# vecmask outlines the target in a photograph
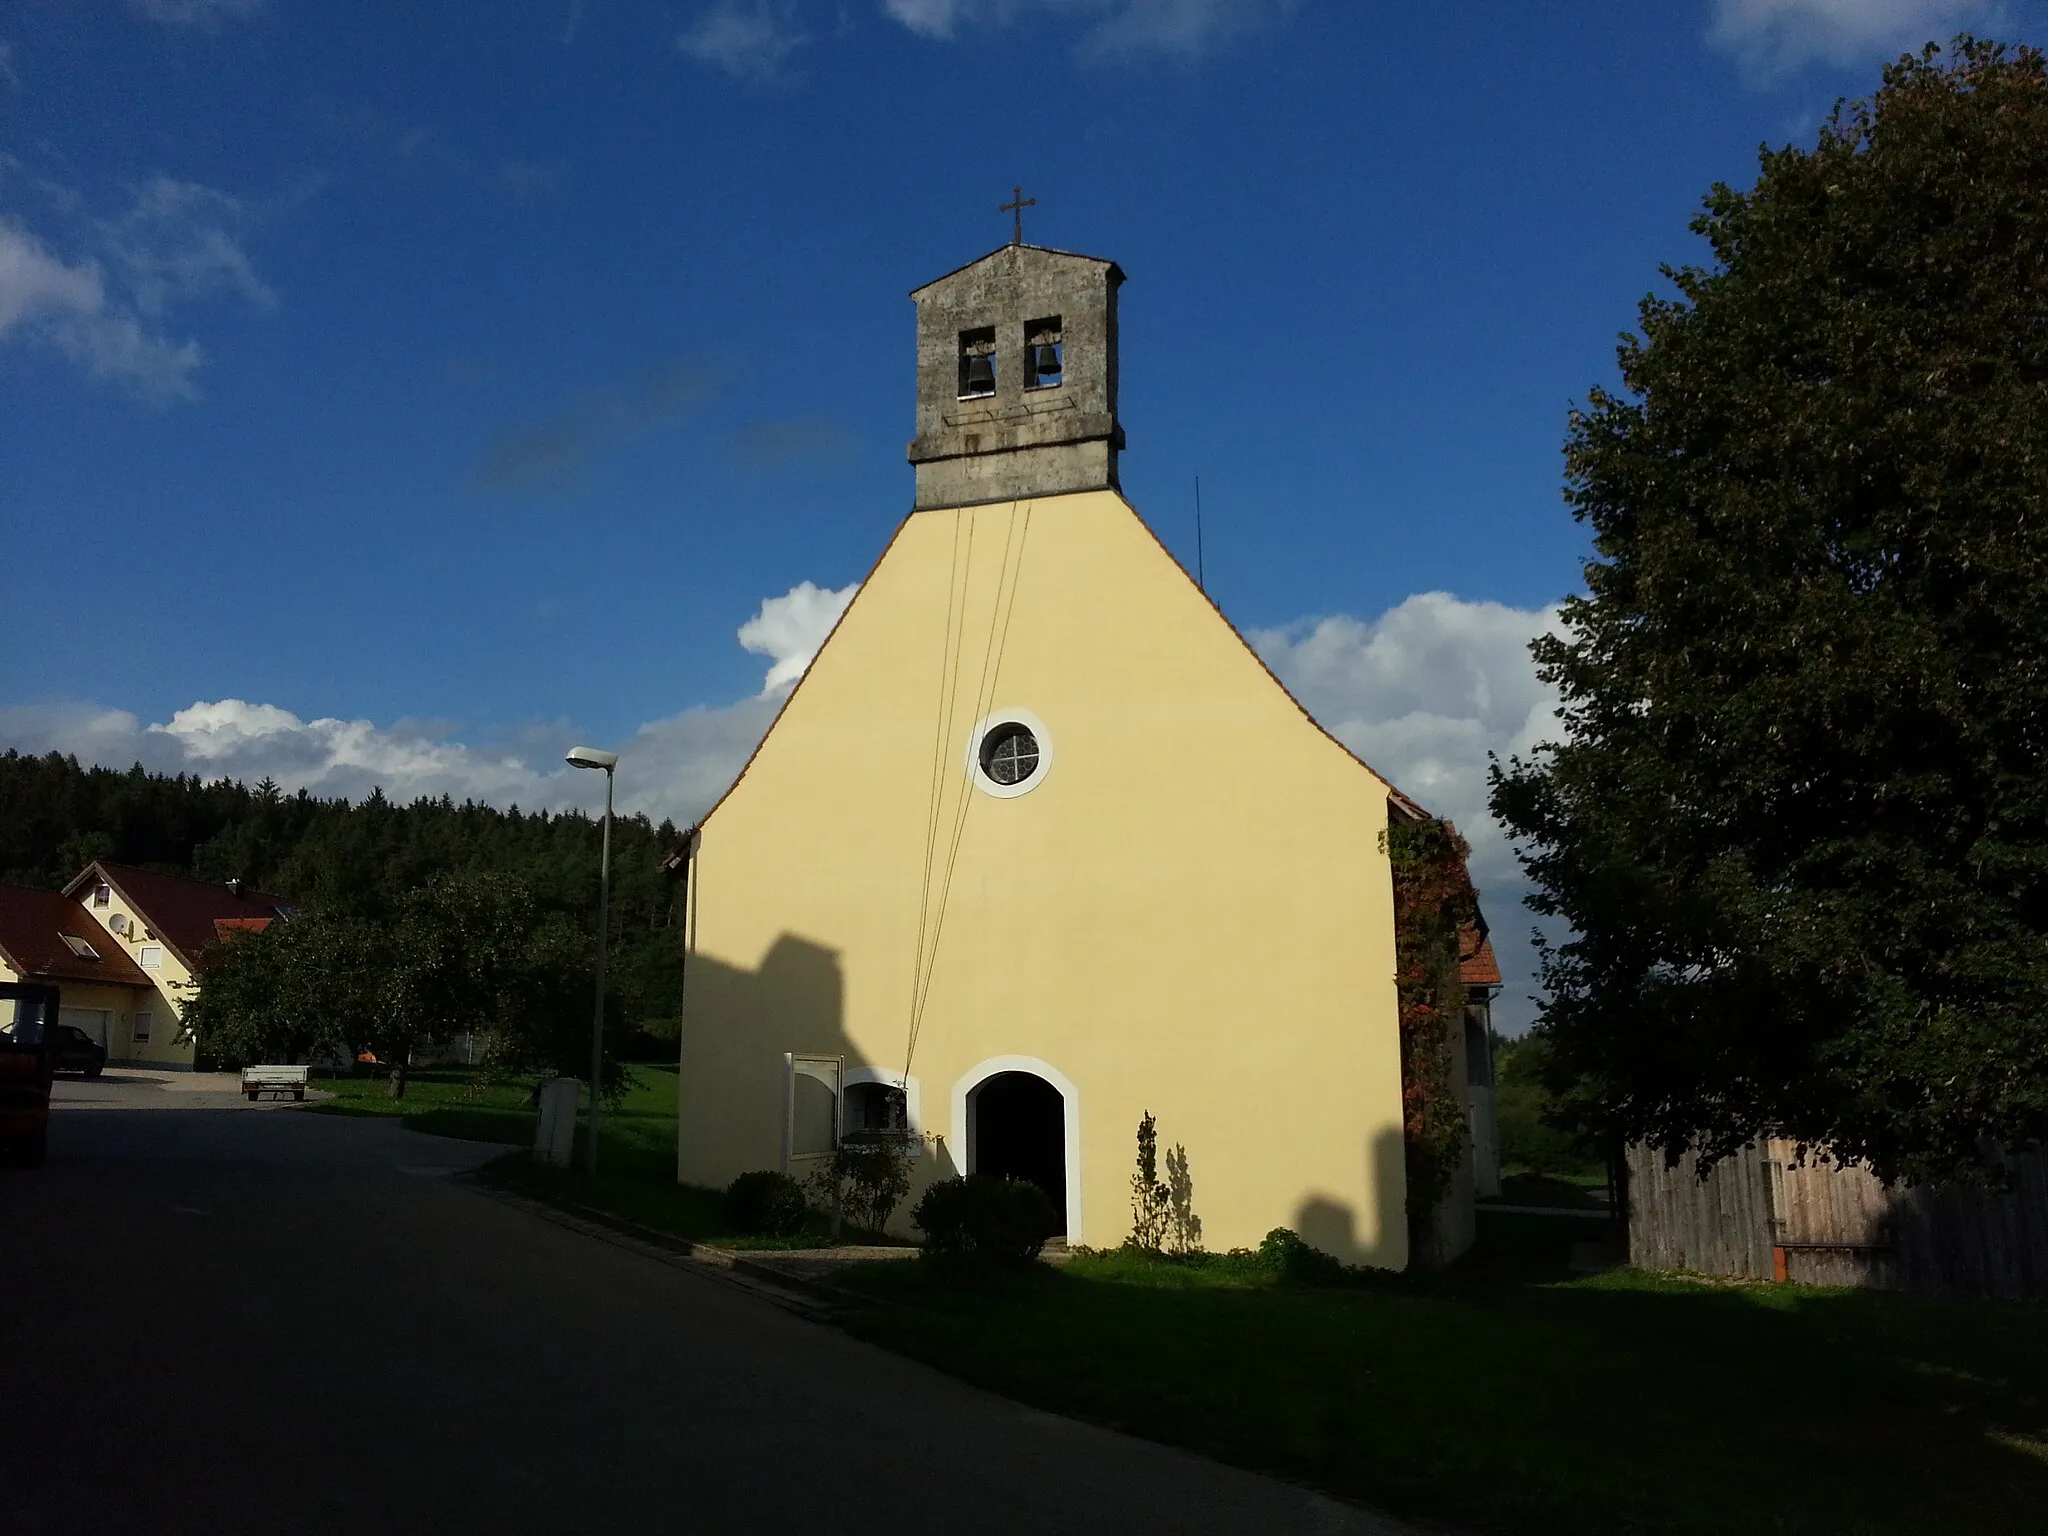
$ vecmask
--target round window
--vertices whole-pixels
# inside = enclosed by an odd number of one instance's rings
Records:
[[[1028,710],[1006,708],[984,716],[965,739],[965,766],[975,786],[983,793],[999,798],[1014,798],[1032,790],[1045,781],[1055,755],[1053,743],[1043,723]]]
[[[983,737],[980,749],[980,762],[983,773],[996,784],[1006,787],[1016,786],[1029,779],[1037,770],[1040,755],[1037,739],[1027,725],[1012,721],[997,726]]]

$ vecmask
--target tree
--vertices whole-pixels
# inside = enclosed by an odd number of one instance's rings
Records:
[[[1594,391],[1568,432],[1567,501],[1595,538],[1585,596],[1566,603],[1563,634],[1535,645],[1541,673],[1561,690],[1563,741],[1495,773],[1493,807],[1522,842],[1536,911],[1563,919],[1572,935],[1543,954],[1551,1084],[1579,1124],[1628,1139],[1721,1156],[1762,1131],[1792,1136],[1892,1178],[1969,1176],[1998,1144],[2027,1146],[2048,1130],[2048,79],[2040,52],[1963,39],[1891,65],[1871,102],[1840,105],[1813,149],[1765,150],[1753,189],[1713,188],[1692,228],[1711,243],[1712,266],[1666,270],[1676,296],[1646,299],[1618,354],[1625,392]]]
[[[368,1037],[381,1002],[383,935],[371,925],[354,919],[307,913],[273,923],[266,930],[236,932],[201,958],[198,991],[184,1011],[183,1030],[207,1054],[228,1062],[297,1061],[308,1056],[348,1050]]]
[[[515,1070],[574,1074],[588,1067],[591,978],[587,942],[575,924],[558,913],[542,912],[527,884],[504,873],[463,872],[438,875],[402,897],[389,922],[331,911],[302,911],[258,933],[241,933],[209,954],[185,1025],[210,1054],[236,1060],[291,1059],[318,1051],[370,1049],[390,1068],[391,1095],[404,1098],[412,1062],[421,1052],[462,1033],[483,1040],[487,1062]],[[616,1098],[626,1087],[625,1068],[608,1058],[604,1090]]]

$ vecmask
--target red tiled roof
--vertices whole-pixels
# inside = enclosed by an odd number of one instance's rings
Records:
[[[113,886],[155,934],[169,944],[190,969],[200,954],[220,938],[216,923],[223,919],[271,919],[280,915],[284,900],[249,890],[238,894],[228,886],[155,873],[125,866],[96,862],[72,881],[65,893],[73,897],[99,879]]]
[[[108,934],[77,902],[60,893],[12,885],[0,885],[0,958],[26,978],[150,987],[151,981]],[[66,934],[86,941],[102,957],[97,961],[77,955],[63,940]]]
[[[1460,952],[1461,979],[1468,985],[1500,985],[1504,982],[1486,930],[1468,927],[1461,935]]]

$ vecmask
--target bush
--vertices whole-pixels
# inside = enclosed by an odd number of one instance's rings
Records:
[[[925,1235],[923,1258],[957,1270],[1026,1266],[1033,1262],[1058,1224],[1052,1203],[1042,1190],[1028,1181],[970,1174],[964,1178],[944,1180],[928,1187],[913,1210],[912,1221]]]
[[[840,1213],[857,1228],[881,1234],[910,1188],[912,1164],[918,1144],[901,1138],[885,1137],[879,1139],[847,1140],[809,1180],[810,1189],[821,1205]]]
[[[1286,1280],[1309,1284],[1331,1284],[1345,1277],[1345,1266],[1335,1257],[1311,1246],[1298,1233],[1286,1228],[1275,1228],[1263,1238],[1257,1251],[1258,1260],[1264,1268]]]
[[[727,1231],[736,1235],[785,1237],[793,1235],[803,1228],[809,1212],[801,1185],[788,1175],[771,1169],[741,1174],[726,1188],[722,1217]]]

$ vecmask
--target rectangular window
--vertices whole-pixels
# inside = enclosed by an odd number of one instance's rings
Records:
[[[783,1171],[789,1171],[792,1159],[828,1156],[838,1148],[840,1140],[840,1107],[844,1070],[842,1057],[791,1053],[785,1055],[785,1105],[782,1158]]]
[[[890,1139],[908,1135],[907,1092],[901,1087],[879,1082],[860,1082],[845,1087],[842,1114],[845,1138],[850,1141]]]
[[[73,954],[79,958],[97,961],[101,958],[97,950],[85,939],[67,934],[59,934],[63,941]]]
[[[132,1041],[137,1045],[144,1045],[150,1042],[153,1021],[151,1012],[139,1011],[133,1015]]]
[[[103,882],[95,886],[92,899],[92,905],[97,908],[103,908],[109,906],[111,894],[110,887]]]
[[[995,367],[996,337],[993,326],[960,332],[959,337],[959,399],[980,398],[995,395],[997,386]]]
[[[143,945],[137,953],[138,964],[143,968],[153,970],[162,968],[164,956],[163,946],[158,945]]]
[[[1024,328],[1025,388],[1030,389],[1058,387],[1063,381],[1063,329],[1061,316],[1050,316],[1027,322]]]
[[[1468,1008],[1464,1025],[1467,1086],[1478,1088],[1490,1088],[1494,1086],[1488,1020],[1483,1010],[1476,1008]]]

